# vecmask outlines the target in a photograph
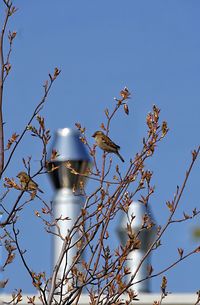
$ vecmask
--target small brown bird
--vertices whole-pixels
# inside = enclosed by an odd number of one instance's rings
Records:
[[[119,152],[120,146],[119,146],[116,144],[107,136],[101,131],[97,131],[91,136],[94,137],[97,145],[98,146],[103,150],[106,152],[113,153],[115,153],[120,158],[123,163],[124,161],[124,160],[120,154]]]
[[[42,193],[44,192],[39,188],[37,183],[32,180],[28,174],[22,171],[23,172],[18,173],[17,177],[19,178],[21,185],[24,189],[27,189],[29,191],[38,191]]]

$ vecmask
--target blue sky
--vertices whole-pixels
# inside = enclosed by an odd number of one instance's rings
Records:
[[[151,202],[152,212],[158,224],[164,224],[167,214],[166,201],[172,199],[177,184],[182,182],[190,159],[191,150],[199,144],[200,114],[200,40],[199,36],[200,22],[199,16],[200,4],[198,0],[170,0],[162,1],[158,0],[96,1],[42,0],[44,1],[22,0],[14,3],[19,9],[9,25],[10,30],[18,31],[11,59],[12,71],[5,90],[4,116],[7,139],[14,131],[20,133],[42,95],[42,85],[55,66],[59,67],[62,71],[51,92],[43,112],[48,127],[52,132],[58,128],[73,127],[75,122],[80,122],[86,127],[89,136],[98,129],[104,118],[103,109],[113,107],[113,99],[125,85],[132,93],[132,98],[129,103],[130,114],[127,118],[121,112],[112,123],[111,136],[121,147],[121,153],[127,161],[141,148],[143,137],[146,131],[145,117],[155,103],[161,110],[161,118],[167,121],[170,129],[167,139],[162,142],[153,158],[148,163],[148,167],[153,170],[156,190]],[[43,228],[39,220],[34,218],[33,211],[38,208],[30,205],[19,219],[19,224],[22,237],[22,246],[27,249],[28,260],[37,271],[50,270],[50,261],[51,249],[50,238],[43,233]],[[163,240],[163,245],[151,260],[156,271],[171,262],[177,257],[177,247],[188,249],[195,247],[199,244],[192,239],[192,230],[200,223],[198,219],[192,223],[180,224],[172,227]],[[167,274],[170,291],[196,292],[199,288],[199,265],[200,257],[197,255],[178,266]],[[22,157],[32,155],[33,165],[37,166],[40,146],[33,142],[32,138],[26,136],[7,172],[7,176],[15,177],[22,168]],[[184,209],[188,213],[195,207],[199,208],[199,160],[195,167],[181,203],[179,217]],[[16,257],[16,263],[7,268],[7,272],[2,276],[11,278],[6,292],[21,287],[27,292],[33,291],[29,277],[23,269],[20,260]],[[40,186],[45,192],[45,198],[50,201],[54,193],[48,179],[44,177],[40,182]],[[159,291],[161,278],[155,278],[151,284],[153,291]],[[120,165],[123,172],[126,165]],[[88,190],[92,189],[92,185],[88,184]]]

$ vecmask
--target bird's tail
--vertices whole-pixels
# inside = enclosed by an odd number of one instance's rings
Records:
[[[123,158],[118,151],[117,153],[116,153],[123,163],[124,162],[125,162]]]

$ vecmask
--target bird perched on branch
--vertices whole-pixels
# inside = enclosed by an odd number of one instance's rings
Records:
[[[106,152],[111,153],[115,153],[120,158],[123,163],[124,161],[124,160],[120,154],[119,152],[120,146],[119,146],[116,144],[107,136],[101,131],[97,131],[91,136],[94,137],[97,145],[98,146],[103,150]]]
[[[30,176],[26,173],[22,171],[23,172],[18,173],[17,177],[19,178],[21,185],[23,188],[29,191],[38,191],[42,193],[44,192],[39,188],[37,183],[32,180]]]

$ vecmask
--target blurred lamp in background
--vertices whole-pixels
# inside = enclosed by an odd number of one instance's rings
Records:
[[[134,249],[128,256],[126,266],[130,269],[130,274],[126,278],[127,284],[131,278],[135,273],[136,270],[149,247],[152,242],[156,232],[154,225],[151,229],[146,230],[142,230],[138,236],[141,243],[139,249]],[[131,220],[131,215],[135,216],[132,223],[131,228],[133,233],[137,235],[142,226],[143,221],[145,214],[151,215],[151,214],[149,209],[148,209],[142,204],[138,202],[133,202],[129,207],[128,215]],[[150,280],[145,280],[148,276],[148,269],[150,265],[150,258],[149,254],[139,269],[134,279],[133,283],[137,283],[133,287],[134,291],[139,292],[146,292],[144,293],[150,292]],[[120,227],[117,229],[119,237],[121,241],[122,245],[125,245],[128,237],[127,230],[128,216],[123,212],[120,223]],[[153,220],[151,216],[151,221]]]
[[[56,190],[56,192],[53,201],[53,211],[54,219],[63,219],[67,218],[67,220],[61,220],[57,222],[60,228],[60,233],[64,239],[65,238],[80,214],[81,208],[84,200],[84,196],[80,194],[80,185],[85,184],[85,177],[73,174],[66,164],[69,161],[71,167],[80,174],[84,174],[90,165],[90,158],[85,146],[80,139],[80,134],[78,131],[67,128],[57,130],[56,132],[49,158],[49,169],[53,167],[57,167],[57,169],[49,173],[51,179]],[[76,254],[76,247],[74,247],[67,253],[66,262],[62,264],[57,278],[63,278],[64,272],[68,271]],[[63,244],[63,240],[54,234],[53,241],[53,267],[57,263]],[[73,237],[72,243],[78,239],[77,233]],[[55,158],[51,159],[52,155],[52,151],[56,152]],[[65,269],[65,264],[67,264],[67,268]]]

